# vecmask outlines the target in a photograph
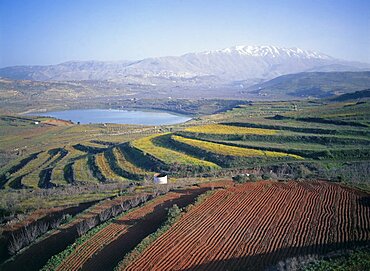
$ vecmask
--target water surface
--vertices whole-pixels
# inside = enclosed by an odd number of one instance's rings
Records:
[[[127,124],[156,125],[162,125],[175,124],[185,122],[191,119],[189,117],[181,115],[177,115],[165,112],[151,111],[134,111],[106,109],[82,109],[80,110],[74,110],[56,111],[41,113],[33,113],[28,115],[41,116],[48,116],[60,119],[73,121],[75,123],[87,124],[92,123],[104,123]]]

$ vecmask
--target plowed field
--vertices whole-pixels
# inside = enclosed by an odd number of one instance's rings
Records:
[[[69,270],[112,270],[115,265],[119,262],[121,253],[126,250],[130,251],[136,245],[145,237],[154,231],[165,221],[167,214],[167,209],[176,204],[180,207],[184,207],[193,202],[196,197],[206,191],[206,188],[196,188],[174,192],[170,192],[119,218],[98,232],[88,240],[77,247],[75,251],[65,259],[57,269],[62,271]]]
[[[314,254],[322,254],[331,251],[365,244],[370,241],[370,216],[369,195],[364,193],[335,184],[321,181],[311,182],[292,182],[287,183],[267,182],[249,183],[219,190],[202,203],[188,212],[168,231],[147,248],[138,259],[130,264],[125,270],[262,270],[286,258]]]

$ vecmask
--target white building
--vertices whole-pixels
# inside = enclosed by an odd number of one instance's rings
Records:
[[[154,175],[154,183],[157,184],[167,184],[167,175],[163,173],[158,174],[160,173]]]

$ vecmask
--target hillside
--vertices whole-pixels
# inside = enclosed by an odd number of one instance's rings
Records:
[[[163,171],[170,172],[173,177],[190,177],[226,174],[231,171],[243,173],[243,169],[260,169],[256,173],[260,175],[269,172],[276,178],[304,178],[308,176],[324,177],[343,178],[350,181],[350,176],[356,177],[358,183],[362,183],[368,168],[364,171],[360,168],[367,163],[370,156],[369,149],[369,103],[337,103],[327,104],[304,102],[261,102],[240,105],[233,109],[220,114],[201,117],[185,124],[159,128],[113,124],[105,125],[84,125],[50,126],[50,122],[41,118],[26,118],[3,116],[0,123],[4,134],[0,138],[4,143],[3,152],[11,152],[24,146],[31,146],[24,150],[28,154],[5,165],[0,172],[0,187],[7,189],[64,187],[71,184],[78,185],[113,182],[124,183],[128,180],[142,181],[154,172]],[[322,162],[335,164],[343,160],[348,161],[364,162],[362,165],[353,164],[353,169],[345,173],[339,165],[326,170]],[[286,167],[289,173],[281,174],[279,165]],[[11,133],[16,131],[20,138],[11,138]],[[33,124],[36,119],[41,123],[37,127]],[[92,131],[85,135],[81,131]],[[12,128],[5,130],[10,124]],[[40,148],[35,145],[45,146]]]
[[[271,79],[281,75],[309,71],[359,71],[370,68],[369,64],[339,60],[325,54],[314,51],[297,48],[284,48],[273,46],[235,46],[219,50],[185,54],[181,56],[155,57],[134,61],[105,62],[101,61],[72,61],[55,65],[41,66],[19,66],[0,68],[0,77],[21,80],[54,81],[109,80],[114,82],[147,85],[153,84],[168,85],[173,81],[180,81],[191,85],[192,80],[197,80],[197,85],[221,86],[234,81],[243,80],[245,85],[250,85],[257,81]]]
[[[370,72],[313,72],[284,75],[263,83],[248,87],[241,81],[234,82],[226,85],[216,86],[198,84],[198,79],[184,79],[180,81],[167,80],[165,84],[144,85],[131,83],[122,83],[108,80],[102,81],[74,81],[58,82],[0,79],[0,107],[3,112],[23,112],[29,110],[43,111],[57,109],[102,107],[109,108],[159,108],[177,112],[194,114],[195,110],[189,107],[195,107],[199,109],[199,104],[206,103],[200,98],[213,99],[242,100],[283,100],[330,97],[335,95],[367,89],[370,85]],[[199,110],[207,113],[213,113],[223,108],[221,107],[213,111],[205,110]],[[191,100],[194,105],[189,104],[186,100]],[[219,103],[223,104],[228,102],[220,100]]]
[[[361,100],[365,99],[370,98],[370,89],[365,89],[367,90],[355,91],[357,92],[343,94],[336,97],[331,98],[330,100],[340,102],[352,100]]]
[[[309,72],[285,75],[275,78],[266,82],[249,87],[246,92],[255,94],[270,98],[282,96],[288,97],[303,98],[313,97],[318,98],[322,98],[340,94],[353,92],[365,89],[370,86],[370,71],[365,72]]]
[[[208,182],[218,180],[229,184],[250,182],[260,188],[246,191],[245,199],[249,199],[251,190],[256,195],[274,195],[281,201],[280,193],[305,195],[307,202],[320,202],[330,197],[347,199],[362,192],[349,193],[343,185],[369,190],[370,105],[368,101],[329,102],[325,100],[312,101],[252,102],[237,105],[225,112],[195,118],[187,123],[168,126],[148,126],[109,124],[78,125],[68,122],[44,118],[3,115],[0,119],[1,156],[6,157],[0,170],[0,209],[2,228],[7,231],[0,240],[1,261],[9,259],[4,270],[23,270],[20,266],[27,266],[28,270],[37,270],[50,259],[49,264],[53,265],[93,267],[103,263],[113,267],[149,234],[158,229],[165,220],[166,209],[175,203],[182,207],[189,203],[181,200],[188,192],[188,185],[197,183],[196,190],[206,184],[213,190],[220,185]],[[368,240],[368,236],[339,235],[344,231],[331,228],[324,220],[320,220],[326,232],[337,232],[338,241],[333,248],[328,240],[311,242],[305,237],[302,242],[293,242],[300,245],[285,250],[289,258],[308,251],[307,246],[314,245],[321,250],[319,254],[342,248],[351,248]],[[34,210],[46,210],[53,215],[53,207],[61,212],[69,207],[78,208],[80,202],[91,206],[91,210],[77,209],[78,220],[66,220],[61,227],[62,231],[56,230],[50,237],[43,235],[47,230],[52,230],[54,223],[33,223],[33,227],[24,227],[24,217],[32,216]],[[158,189],[167,189],[181,188],[178,201],[172,192],[158,198],[159,202],[167,197],[166,204],[154,209],[161,214],[154,217],[141,208],[129,212],[136,217],[127,216],[124,212],[160,194]],[[274,264],[286,258],[279,251],[282,247],[265,246],[273,260],[265,260],[258,264]],[[159,172],[167,172],[170,182],[167,186],[160,187],[151,185],[153,174]],[[220,193],[226,193],[220,203],[236,195],[243,196],[244,191],[227,192],[223,188]],[[356,200],[356,205],[345,204],[344,210],[367,207]],[[46,237],[42,241],[20,251],[39,236]],[[358,220],[347,220],[334,225],[352,226]],[[26,240],[22,236],[34,228],[36,233]],[[254,254],[241,254],[241,259],[229,263],[239,265],[243,258]],[[307,180],[329,180],[312,186]],[[12,226],[23,229],[12,238]],[[142,225],[151,225],[150,232],[142,232]],[[116,199],[102,201],[106,209],[98,205],[96,201],[112,198]],[[274,223],[268,229],[274,232],[279,220]],[[254,202],[257,206],[267,203],[261,199]],[[40,253],[44,243],[51,248]],[[320,198],[317,189],[329,196]],[[251,244],[251,250],[256,246],[262,248],[261,243]],[[335,214],[338,221],[347,215]],[[284,235],[295,240],[298,234]],[[222,103],[214,99],[212,107]],[[271,180],[266,186],[259,180]],[[218,236],[218,231],[210,231],[212,236]],[[202,263],[198,268],[208,267],[207,263]],[[215,258],[215,266],[223,265]],[[294,209],[294,213],[301,214],[301,209]],[[272,200],[267,206],[277,206]],[[130,246],[121,240],[131,240]],[[193,197],[198,193],[192,187]],[[304,231],[310,235],[315,235],[312,231]],[[310,228],[311,223],[301,225]],[[320,213],[323,208],[313,209]],[[276,242],[284,241],[277,237]],[[291,203],[288,196],[286,204]],[[260,217],[268,216],[262,212]]]
[[[366,195],[337,185],[323,182],[289,182],[283,183],[263,182],[240,185],[217,191],[202,203],[183,215],[177,223],[151,244],[137,257],[124,261],[117,270],[128,270],[132,271],[147,270],[157,271],[164,270],[298,270],[299,257],[314,259],[330,251],[348,248],[358,245],[365,245],[370,239],[370,234],[367,227],[369,220],[369,209],[360,203]],[[272,269],[272,266],[285,264],[286,269]],[[290,266],[290,259],[296,257]]]

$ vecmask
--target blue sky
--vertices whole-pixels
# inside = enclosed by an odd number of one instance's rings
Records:
[[[342,59],[370,62],[370,1],[364,0],[262,0],[258,1],[216,0],[170,0],[166,1],[126,0],[22,0],[0,0],[0,67],[15,65],[37,65],[54,64],[71,60],[131,60],[154,56],[179,55],[189,52],[219,49],[235,45],[273,45],[285,47],[298,47],[317,50]]]

